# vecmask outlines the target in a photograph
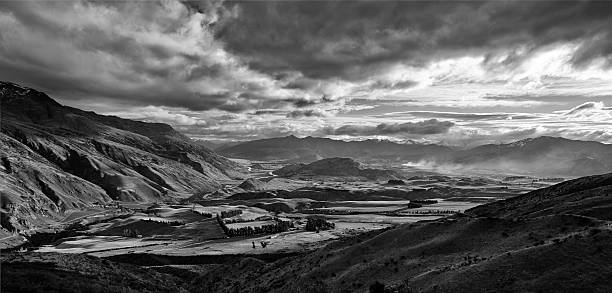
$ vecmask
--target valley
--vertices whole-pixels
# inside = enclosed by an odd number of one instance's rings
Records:
[[[280,177],[273,168],[283,169],[283,163],[241,160],[235,160],[251,179],[243,180],[226,180],[219,191],[195,195],[178,202],[137,203],[116,201],[113,205],[68,213],[57,228],[79,226],[77,230],[65,237],[55,237],[43,244],[26,248],[36,252],[75,253],[95,256],[120,258],[126,255],[148,255],[158,257],[215,257],[229,255],[285,255],[315,250],[334,240],[342,239],[368,232],[389,229],[402,224],[434,220],[453,215],[485,203],[500,200],[550,184],[507,179],[503,176],[481,177],[463,177],[440,175],[416,175],[409,169],[392,171],[393,179],[374,180],[347,176],[327,171],[323,176],[314,171],[306,178],[293,179]],[[231,237],[224,229],[251,230],[284,222],[291,223],[289,228]],[[306,230],[307,218],[320,217],[335,225],[333,229],[314,231]]]
[[[606,288],[604,277],[610,273],[600,259],[608,260],[610,225],[610,173],[574,179],[579,174],[608,170],[610,145],[545,137],[508,144],[464,150],[432,145],[402,145],[380,141],[345,142],[310,138],[278,138],[295,143],[295,149],[310,150],[299,156],[266,146],[269,140],[229,146],[238,154],[222,156],[164,124],[141,122],[87,112],[61,105],[43,93],[11,83],[2,83],[2,116],[0,182],[0,240],[3,292],[47,291],[102,292],[104,288],[119,281],[124,292],[138,292],[141,285],[153,292],[361,292],[378,288],[379,292],[410,292],[465,291],[473,285],[487,292],[505,283],[510,291],[548,290],[546,277],[556,280],[575,273],[587,274],[583,259],[602,272],[586,279],[598,288]],[[557,159],[570,153],[597,159],[601,164],[576,164]],[[423,163],[424,156],[434,156],[460,168],[449,168]],[[563,272],[538,276],[537,270],[557,268]],[[560,258],[572,255],[581,258],[575,263],[562,263]],[[65,276],[76,283],[74,288],[57,281]],[[265,156],[252,157],[252,147],[267,152]],[[321,147],[313,153],[306,145],[315,141]],[[33,276],[40,276],[44,283],[26,281]],[[515,167],[532,159],[521,173]],[[538,267],[527,261],[532,258],[542,262]],[[536,161],[537,153],[551,154]],[[163,278],[170,286],[150,278]],[[481,279],[480,275],[493,275],[493,279]],[[591,286],[580,282],[572,288]],[[508,261],[513,267],[502,269]],[[549,167],[554,172],[540,172]]]

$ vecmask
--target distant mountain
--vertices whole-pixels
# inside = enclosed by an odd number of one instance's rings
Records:
[[[281,160],[293,162],[312,162],[323,158],[344,157],[360,160],[380,160],[392,162],[413,162],[415,166],[422,164],[431,168],[442,167],[446,169],[466,170],[473,169],[512,173],[529,173],[550,176],[581,176],[604,173],[612,171],[612,145],[589,141],[572,140],[546,136],[528,139],[506,144],[494,144],[484,145],[465,150],[436,145],[410,144],[403,144],[386,141],[371,140],[350,142],[315,137],[298,138],[294,136],[259,140],[242,143],[234,146],[218,149],[218,152],[226,156],[254,160]]]
[[[492,144],[479,146],[468,150],[456,151],[450,157],[438,160],[439,164],[443,162],[467,166],[473,168],[495,169],[516,172],[532,172],[542,174],[566,176],[581,176],[599,174],[612,171],[612,145],[589,141],[570,140],[563,138],[543,136],[542,137],[526,139],[506,144]]]
[[[612,258],[612,232],[609,222],[612,218],[612,202],[609,195],[612,190],[612,173],[569,181],[513,198],[476,207],[463,214],[444,219],[402,225],[384,232],[373,232],[334,242],[319,250],[270,264],[250,259],[220,266],[213,271],[193,280],[191,290],[206,288],[208,292],[333,292],[483,292],[608,292],[612,290],[610,262]]]
[[[148,123],[101,115],[61,105],[42,92],[5,82],[0,82],[1,111],[0,156],[1,161],[0,174],[1,217],[4,230],[19,230],[33,228],[60,220],[68,210],[88,208],[95,204],[107,204],[113,200],[143,202],[153,202],[186,197],[197,191],[215,190],[220,186],[218,181],[237,175],[235,164],[187,138],[168,125],[159,123]]]
[[[195,140],[194,142],[197,144],[204,146],[209,149],[211,150],[215,150],[219,149],[226,148],[240,144],[242,142],[221,142],[206,140]]]
[[[273,172],[273,174],[283,177],[296,178],[309,178],[325,176],[334,177],[350,177],[374,180],[381,179],[390,179],[403,177],[401,175],[393,171],[387,170],[366,168],[357,162],[349,158],[326,158],[307,164],[295,164],[286,166]]]
[[[445,146],[421,144],[401,144],[388,141],[375,140],[355,141],[344,141],[325,138],[308,137],[300,138],[293,136],[250,141],[227,147],[218,148],[217,152],[228,157],[256,160],[281,160],[297,162],[311,162],[325,158],[342,157],[364,160],[371,159],[396,161],[417,160],[434,157],[449,153],[451,149]]]

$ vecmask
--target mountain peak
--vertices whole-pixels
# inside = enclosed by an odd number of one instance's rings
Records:
[[[26,87],[10,82],[0,81],[0,94],[3,98],[3,104],[13,103],[17,100],[22,100],[22,103],[33,103],[31,102],[47,105],[52,105],[57,107],[61,107],[61,104],[60,104],[46,94],[38,91],[34,89]]]

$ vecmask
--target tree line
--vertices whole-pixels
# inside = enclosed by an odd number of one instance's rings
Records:
[[[275,219],[275,222],[276,223],[253,227],[249,226],[238,228],[229,228],[224,221],[220,215],[217,215],[217,220],[219,224],[225,233],[228,237],[249,236],[264,234],[273,234],[287,231],[291,228],[295,227],[292,221],[283,221],[279,219]]]
[[[228,218],[236,216],[242,214],[243,211],[238,209],[238,210],[221,211],[220,216],[222,218]]]
[[[305,229],[308,231],[314,231],[318,232],[321,230],[325,230],[334,229],[336,225],[332,222],[327,221],[324,217],[323,217],[312,216],[307,218],[307,221]]]

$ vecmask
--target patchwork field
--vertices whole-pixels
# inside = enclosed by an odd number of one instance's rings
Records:
[[[241,181],[229,181],[224,184],[223,193],[205,194],[190,198],[182,203],[162,203],[150,204],[118,202],[111,213],[108,207],[93,208],[71,212],[61,221],[64,225],[78,223],[85,227],[61,237],[55,237],[34,250],[42,252],[84,253],[96,256],[111,256],[147,254],[162,256],[211,256],[245,254],[250,255],[261,255],[295,253],[317,248],[332,240],[409,223],[434,220],[464,211],[478,205],[514,195],[531,189],[524,178],[513,180],[491,177],[471,178],[436,175],[423,175],[408,177],[404,180],[392,182],[371,180],[355,181],[325,178],[313,178],[309,180],[282,179],[274,175],[271,168],[279,168],[279,162],[245,162],[245,167],[253,177],[248,184]],[[308,222],[319,217],[321,222]]]

